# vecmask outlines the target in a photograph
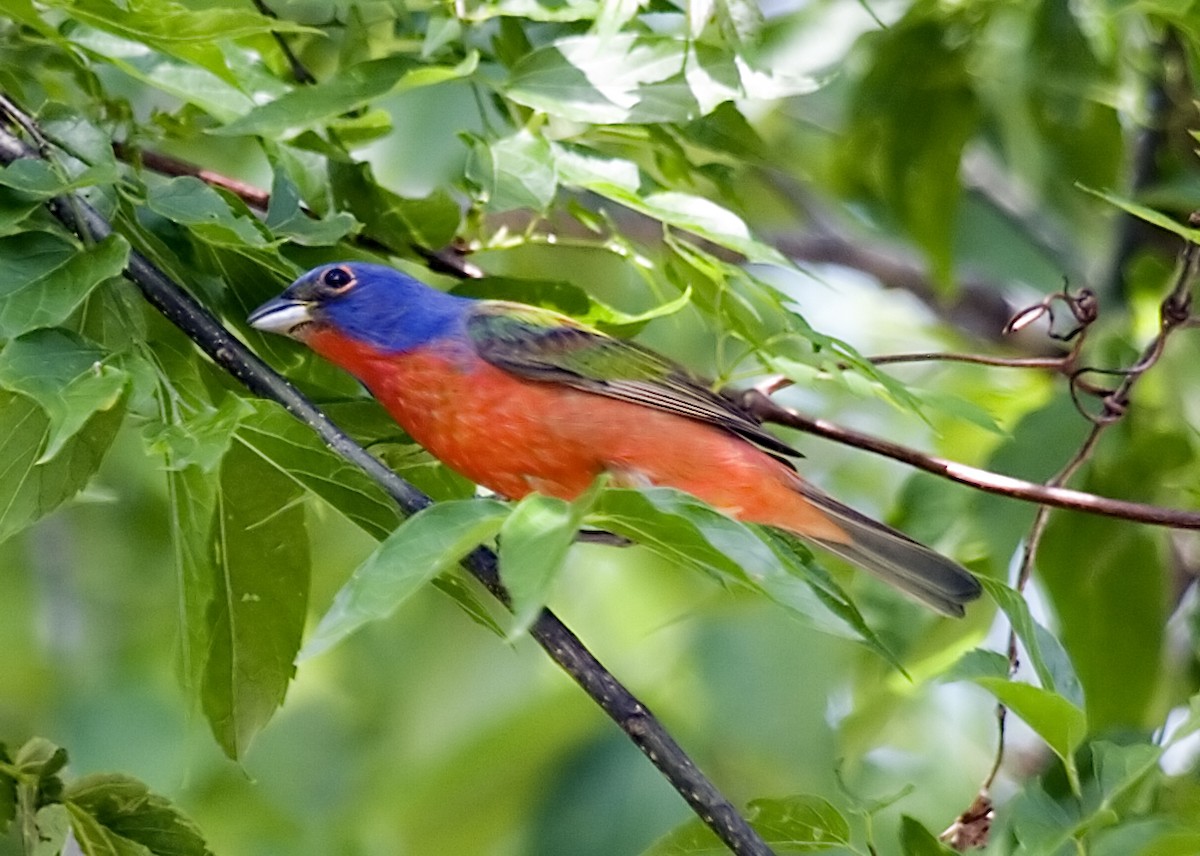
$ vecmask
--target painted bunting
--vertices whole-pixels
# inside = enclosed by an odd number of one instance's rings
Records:
[[[519,498],[533,491],[565,499],[577,497],[604,471],[621,486],[663,485],[678,488],[741,520],[773,526],[798,535],[873,573],[944,614],[962,616],[964,604],[980,595],[980,584],[967,570],[906,536],[843,505],[801,479],[788,459],[796,451],[766,431],[756,418],[679,365],[646,348],[610,336],[556,312],[508,301],[470,299],[441,292],[389,266],[340,262],[312,269],[248,317],[253,327],[293,337],[359,378],[409,435],[454,470],[507,498]]]

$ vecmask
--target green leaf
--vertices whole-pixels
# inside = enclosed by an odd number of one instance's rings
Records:
[[[374,480],[333,452],[307,427],[276,404],[264,402],[252,402],[252,411],[241,416],[237,432],[238,439],[275,468],[283,476],[320,497],[336,510],[376,539],[383,539],[393,532],[402,519],[393,501]]]
[[[262,15],[248,8],[220,7],[193,10],[170,0],[125,0],[120,4],[106,0],[48,0],[46,5],[64,10],[75,20],[199,65],[231,81],[235,79],[219,47],[218,42],[274,33],[299,33],[316,31],[288,21]]]
[[[194,415],[188,416],[168,425],[152,424],[145,435],[148,453],[164,455],[166,468],[172,472],[194,467],[205,473],[214,472],[225,456],[233,439],[233,434],[243,419],[255,412],[254,404],[231,393],[225,396],[218,408],[207,407]]]
[[[826,799],[815,795],[802,794],[781,798],[752,800],[747,807],[747,818],[766,843],[780,853],[809,853],[850,846],[850,828],[843,814]],[[653,844],[641,856],[724,856],[729,850],[700,819],[694,818],[676,828]]]
[[[66,766],[68,759],[67,750],[44,738],[35,737],[23,744],[13,760],[23,776],[27,777],[32,776],[39,780],[38,788],[45,788]],[[58,798],[60,792],[56,790],[48,796]]]
[[[58,452],[52,459],[39,463],[51,437],[51,423],[42,408],[26,396],[0,391],[0,436],[4,437],[4,463],[0,470],[0,542],[52,511],[81,490],[98,468],[123,419],[125,408],[120,403],[105,410],[99,410],[70,438],[63,442]]]
[[[562,2],[555,0],[474,0],[464,4],[463,20],[481,23],[496,17],[509,18],[521,18],[539,22],[569,22],[591,20],[596,18],[600,10],[600,3],[595,0],[566,0]]]
[[[792,545],[781,542],[777,533],[743,524],[684,492],[663,486],[639,490],[609,489],[600,494],[586,523],[628,538],[671,561],[701,571],[723,583],[756,590],[823,631],[838,635],[862,639],[889,659],[894,659],[879,643],[848,600],[829,578],[803,562]]]
[[[439,190],[422,199],[404,198],[382,187],[375,179],[369,164],[332,161],[329,166],[331,187],[337,208],[350,211],[357,220],[364,224],[364,231],[371,237],[399,253],[413,255],[414,247],[440,249],[450,242],[458,229],[461,213],[458,203],[447,193]]]
[[[111,840],[119,846],[114,853],[136,852],[152,853],[156,856],[211,856],[196,825],[167,799],[151,792],[142,782],[127,776],[112,774],[84,776],[66,789],[64,797],[71,812],[76,836],[83,844],[82,830],[102,835],[101,840]],[[106,852],[101,850],[89,850],[85,844],[85,852]]]
[[[499,212],[522,208],[544,212],[557,195],[558,178],[551,147],[544,137],[532,135],[527,129],[522,129],[514,135],[495,141],[472,137],[468,139],[471,145],[465,171],[467,178],[477,186],[490,211]]]
[[[194,176],[181,176],[150,187],[146,199],[146,207],[165,218],[185,226],[204,241],[218,246],[240,249],[246,246],[263,247],[268,243],[253,218],[248,215],[236,215],[223,195]]]
[[[685,76],[685,59],[690,51],[687,42],[668,38],[639,36],[629,33],[609,37],[588,35],[564,37],[519,59],[504,90],[507,97],[518,103],[562,118],[594,124],[688,121],[702,112]],[[736,96],[736,88],[730,87],[728,98]]]
[[[771,799],[763,798],[752,800],[748,805],[748,819],[768,843],[777,847],[782,852],[812,852],[850,845],[850,830],[848,822],[839,810],[827,800],[817,795],[801,794],[783,798]]]
[[[943,844],[922,823],[907,815],[902,815],[900,838],[904,856],[953,856],[956,852]]]
[[[636,165],[629,161],[602,155],[584,148],[555,144],[555,161],[561,183],[591,191],[670,226],[684,230],[740,253],[753,262],[791,267],[791,262],[775,249],[754,238],[745,222],[731,211],[703,197],[676,191],[647,191],[642,186],[642,177]]]
[[[219,578],[212,546],[215,510],[217,506],[218,478],[216,473],[206,472],[197,465],[169,470],[166,474],[176,575],[181,605],[180,664],[183,685],[193,699],[202,699],[211,641],[211,629],[209,625],[209,608],[216,598]]]
[[[72,45],[91,57],[110,64],[141,83],[180,99],[183,103],[193,105],[219,121],[230,121],[254,107],[254,101],[233,83],[202,67],[153,51],[147,51],[143,44],[90,28],[76,27],[72,34]]]
[[[1095,519],[1090,515],[1062,512],[1052,517],[1039,551],[1037,567],[1061,626],[1062,641],[1077,665],[1087,703],[1089,721],[1097,731],[1137,724],[1149,727],[1157,720],[1156,702],[1162,689],[1165,632],[1170,613],[1171,584],[1159,535],[1142,526]],[[1173,454],[1169,444],[1160,436],[1146,439],[1148,447],[1138,451],[1132,442],[1123,445],[1122,458],[1135,464],[1132,474],[1125,472],[1123,464],[1103,468],[1109,475],[1101,482],[1099,472],[1079,487],[1099,495],[1122,496],[1155,503],[1154,482],[1163,478],[1153,465]],[[1080,551],[1089,555],[1086,574],[1077,573]],[[1194,459],[1189,448],[1183,473],[1188,471]]]
[[[298,88],[247,113],[212,133],[226,136],[253,135],[279,139],[331,118],[351,112],[388,93],[404,91],[470,76],[478,66],[478,54],[472,53],[454,67],[424,66],[402,54],[356,64],[322,83]]]
[[[66,810],[58,804],[63,790],[63,784],[59,774],[68,762],[66,750],[43,738],[32,738],[18,750],[13,760],[16,769],[18,814],[26,854],[38,854],[42,856],[58,856],[69,827]]]
[[[21,158],[0,169],[0,185],[29,196],[33,202],[44,200],[71,190],[115,181],[118,177],[115,167],[107,169],[87,169],[72,179],[66,176],[50,162],[37,158]]]
[[[25,831],[25,856],[61,856],[71,824],[68,808],[60,803],[53,803],[37,809]]]
[[[305,645],[300,659],[308,659],[327,650],[366,623],[387,617],[424,584],[458,561],[477,545],[497,534],[510,509],[500,501],[471,499],[444,502],[429,506],[404,522],[357,568],[348,582],[339,590],[332,604]]]
[[[26,395],[40,405],[49,419],[49,435],[42,453],[35,464],[44,464],[60,452],[67,441],[76,435],[96,412],[110,410],[121,400],[128,384],[128,374],[101,362],[106,357],[102,350],[69,331],[52,328],[33,331],[11,341],[0,353],[0,387]]]
[[[111,235],[93,246],[81,249],[48,232],[29,232],[0,238],[0,338],[11,338],[39,327],[55,326],[65,321],[94,288],[102,282],[118,275],[125,269],[130,245],[119,235]]]
[[[571,502],[535,493],[524,498],[515,505],[501,527],[499,534],[499,557],[502,580],[512,599],[513,622],[507,637],[512,640],[524,634],[543,608],[584,517],[592,507],[606,480],[601,477],[581,496]]]
[[[536,280],[497,276],[488,276],[463,280],[452,288],[453,293],[474,298],[508,300],[532,304],[570,315],[605,332],[622,337],[634,335],[653,319],[669,316],[685,308],[690,303],[691,291],[685,291],[674,299],[641,313],[629,314],[605,304],[578,286],[568,282],[555,280]]]
[[[1076,707],[1083,707],[1084,702],[1082,686],[1066,652],[1056,637],[1034,620],[1023,597],[1017,592],[1000,581],[989,577],[979,577],[986,592],[1005,613],[1018,637],[1025,647],[1039,680],[1045,688],[1062,696]]]
[[[334,244],[357,230],[360,226],[351,214],[344,212],[337,212],[321,220],[308,216],[302,208],[299,193],[296,187],[281,170],[275,173],[265,225],[276,235],[286,237],[294,243],[304,246],[326,246]]]
[[[305,528],[301,488],[246,444],[235,441],[222,462],[213,528],[214,597],[210,604],[207,624],[210,640],[202,690],[202,707],[218,742],[230,758],[241,759],[252,740],[282,702],[294,670],[293,661],[298,650],[306,614],[310,572],[309,544]]]
[[[643,852],[640,856],[726,856],[730,850],[715,834],[709,827],[697,818],[693,818],[672,830]]]
[[[751,0],[715,0],[716,15],[721,30],[727,40],[743,49],[755,46],[759,41],[764,22],[759,5]]]
[[[1078,794],[1080,786],[1074,755],[1087,733],[1087,721],[1084,711],[1056,693],[1031,685],[993,677],[974,677],[974,682],[986,689],[1030,726],[1062,760],[1073,790]]]
[[[1095,776],[1103,798],[1110,803],[1124,792],[1134,786],[1156,768],[1163,753],[1162,746],[1139,743],[1120,745],[1107,741],[1096,741],[1091,746]]]
[[[1177,235],[1190,243],[1200,243],[1200,229],[1192,228],[1167,215],[1114,193],[1090,188],[1080,183],[1075,184],[1082,190],[1099,198],[1138,219]]]
[[[1007,657],[998,652],[977,648],[963,654],[956,663],[941,676],[941,680],[948,682],[986,678],[1008,679],[1009,675],[1009,665]]]
[[[777,78],[751,69],[747,64],[736,62],[733,56],[707,44],[665,36],[621,33],[565,36],[518,59],[503,91],[511,100],[555,116],[591,124],[628,124],[690,121],[731,100],[748,97],[776,98],[813,91],[815,84],[809,77]]]
[[[152,852],[147,848],[117,835],[100,823],[96,818],[80,807],[68,802],[64,805],[68,814],[72,833],[79,848],[85,856],[153,856]]]

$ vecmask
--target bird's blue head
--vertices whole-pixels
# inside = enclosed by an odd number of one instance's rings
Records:
[[[344,336],[368,344],[384,353],[397,353],[413,349],[453,335],[460,331],[471,300],[440,292],[397,270],[383,265],[345,262],[325,265],[312,269],[296,280],[278,297],[257,308],[247,319],[256,328],[305,340],[318,329],[330,329]]]

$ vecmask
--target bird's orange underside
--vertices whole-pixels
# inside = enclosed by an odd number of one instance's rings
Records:
[[[405,430],[431,453],[468,478],[509,498],[519,498],[533,491],[570,500],[581,494],[601,472],[610,472],[618,484],[655,484],[679,488],[742,520],[776,526],[806,537],[844,542],[848,535],[793,488],[799,478],[792,470],[745,441],[715,427],[663,411],[549,383],[520,379],[488,364],[462,346],[387,355],[325,329],[313,329],[305,339],[314,350],[358,377]]]

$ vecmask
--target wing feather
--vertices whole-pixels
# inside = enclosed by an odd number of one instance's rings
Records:
[[[757,419],[732,400],[715,391],[683,367],[649,349],[608,335],[552,311],[504,301],[479,301],[466,320],[466,329],[477,354],[490,364],[518,376],[534,380],[559,383],[582,390],[677,414],[722,428],[757,445],[774,456],[800,457],[800,453],[765,430]]]

